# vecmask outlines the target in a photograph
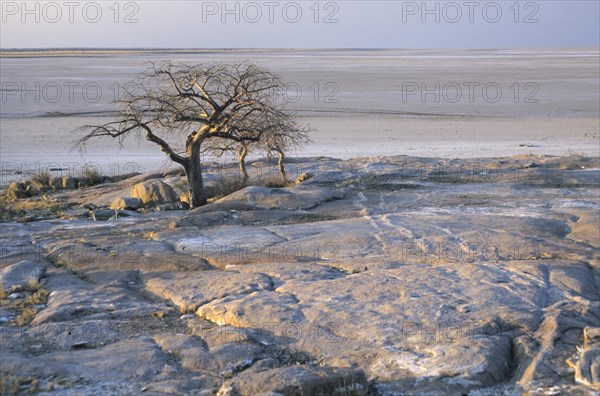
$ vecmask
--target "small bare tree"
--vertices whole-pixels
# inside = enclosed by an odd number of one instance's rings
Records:
[[[232,154],[238,158],[238,167],[240,176],[239,185],[245,185],[249,178],[246,166],[246,159],[251,145],[256,143],[254,142],[246,141],[238,142],[231,140],[226,140],[222,139],[218,140],[215,139],[206,143],[203,148],[203,153],[218,158],[223,158],[228,154]]]
[[[281,92],[284,85],[280,78],[263,68],[248,62],[236,64],[214,64],[193,66],[175,65],[168,62],[159,66],[153,65],[137,79],[135,91],[129,91],[119,102],[121,111],[119,120],[102,125],[84,127],[86,134],[77,142],[82,146],[92,138],[107,137],[118,138],[121,143],[125,136],[135,133],[158,145],[169,158],[184,168],[187,178],[191,207],[205,205],[207,198],[202,176],[201,155],[203,143],[215,139],[229,143],[234,142],[242,145],[263,140],[270,136],[284,133],[290,136],[305,134],[308,129],[298,124],[283,102],[277,103],[275,92]]]
[[[311,141],[308,134],[309,129],[299,130],[293,131],[289,129],[292,125],[288,123],[293,120],[284,120],[281,124],[269,130],[265,135],[258,143],[258,144],[263,146],[269,156],[271,153],[275,153],[277,157],[277,165],[283,184],[287,183],[287,179],[284,162],[285,162],[286,153],[299,148]]]
[[[283,183],[287,182],[285,167],[285,161],[286,153],[298,149],[312,141],[309,136],[311,129],[307,127],[300,129],[286,123],[282,121],[282,124],[267,131],[263,135],[259,141],[250,141],[248,140],[239,142],[230,140],[215,140],[206,145],[205,151],[219,157],[227,153],[234,153],[237,157],[241,183],[246,184],[249,178],[246,166],[246,159],[250,151],[254,151],[261,152],[271,159],[274,152],[277,158],[277,165]],[[288,122],[293,119],[289,118]]]

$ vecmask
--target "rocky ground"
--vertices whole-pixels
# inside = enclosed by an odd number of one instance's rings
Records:
[[[229,195],[216,186],[225,179],[221,169],[208,168],[207,179],[218,197],[205,207],[180,211],[183,180],[179,171],[137,175],[88,187],[29,193],[27,185],[13,186],[13,201],[4,200],[0,265],[2,269],[1,346],[1,393],[77,394],[362,395],[397,395],[593,394],[600,391],[600,196],[600,162],[599,158],[529,156],[455,161],[397,156],[342,161],[328,158],[303,159],[287,166],[290,179],[308,172],[303,182],[284,188],[251,186]],[[274,175],[270,164],[258,161],[250,165],[252,180]]]

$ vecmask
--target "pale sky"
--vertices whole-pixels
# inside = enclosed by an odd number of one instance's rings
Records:
[[[531,1],[365,1],[203,1],[7,1],[1,0],[0,48],[53,48],[72,47],[115,48],[393,48],[513,48],[536,47],[599,47],[600,0],[580,1],[545,0]]]

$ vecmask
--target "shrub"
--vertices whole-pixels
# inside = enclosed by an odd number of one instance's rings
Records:
[[[210,192],[209,196],[214,199],[219,199],[231,194],[244,188],[248,186],[248,184],[240,179],[233,177],[231,178],[221,177],[217,183],[209,188]]]
[[[87,179],[90,185],[101,184],[104,180],[104,178],[98,170],[94,167],[88,166],[89,167],[85,167],[82,171],[82,176],[86,179]]]
[[[52,177],[49,171],[45,170],[41,171],[33,176],[32,180],[41,184],[45,186],[49,186],[51,185]]]

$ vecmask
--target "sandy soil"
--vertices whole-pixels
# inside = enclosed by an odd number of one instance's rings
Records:
[[[508,156],[530,153],[534,154],[565,155],[571,152],[577,152],[592,156],[600,154],[598,145],[600,137],[599,130],[600,121],[596,118],[536,118],[516,119],[475,117],[469,118],[450,118],[444,117],[424,119],[405,119],[378,117],[356,117],[352,120],[329,117],[318,117],[310,121],[319,130],[325,130],[329,133],[314,133],[313,138],[314,144],[307,147],[302,154],[315,156],[319,154],[343,158],[349,158],[358,156],[391,155],[436,156],[446,158],[466,158]]]

